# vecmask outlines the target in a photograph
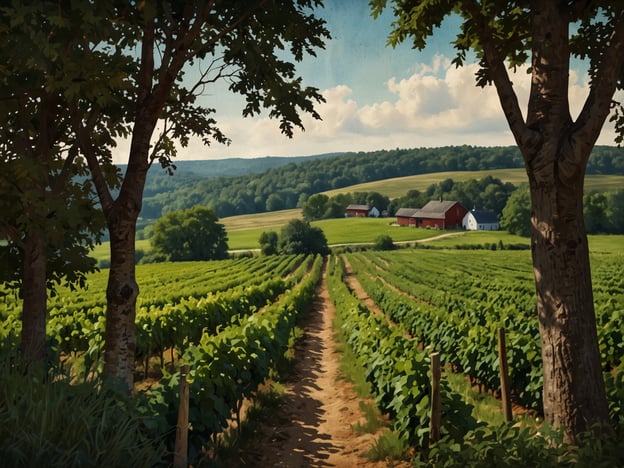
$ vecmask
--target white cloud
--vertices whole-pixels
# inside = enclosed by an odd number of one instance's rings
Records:
[[[262,117],[251,119],[235,118],[219,119],[220,128],[233,140],[229,147],[215,143],[209,148],[203,147],[199,141],[193,141],[189,148],[179,150],[179,159],[304,155],[340,151],[363,151],[401,147],[414,147],[470,144],[475,145],[513,145],[514,141],[509,130],[494,87],[479,88],[475,86],[476,64],[455,68],[447,57],[436,56],[430,65],[415,65],[413,75],[403,79],[389,78],[386,83],[390,98],[373,104],[360,105],[351,88],[344,83],[323,91],[326,102],[316,107],[323,120],[318,121],[304,115],[305,132],[296,131],[294,138],[289,139],[280,133],[278,121]],[[577,115],[587,94],[587,78],[572,72],[570,76],[570,101],[573,118]],[[523,111],[527,104],[530,88],[530,78],[526,73],[526,68],[521,68],[511,78]],[[613,144],[613,127],[607,123],[598,144]]]

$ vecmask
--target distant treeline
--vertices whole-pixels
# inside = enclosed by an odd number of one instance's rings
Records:
[[[209,170],[202,171],[195,167],[192,175],[183,170],[171,177],[157,174],[158,169],[153,169],[145,188],[145,195],[141,217],[155,219],[172,210],[187,209],[196,205],[201,205],[213,208],[219,217],[273,211],[301,207],[311,195],[328,190],[346,187],[351,185],[390,178],[447,171],[475,171],[524,167],[522,158],[517,147],[486,147],[459,146],[453,147],[386,150],[371,152],[345,153],[337,156],[316,158],[272,168],[262,173],[230,177],[203,177],[197,174],[207,174]],[[598,146],[594,150],[588,166],[587,174],[607,174],[624,175],[624,148]],[[196,166],[202,162],[193,162]]]
[[[309,221],[323,219],[344,217],[346,207],[350,204],[364,204],[374,206],[381,211],[387,211],[388,216],[393,216],[399,208],[421,208],[431,200],[440,199],[457,201],[469,209],[490,210],[499,215],[507,203],[509,197],[517,188],[514,184],[506,183],[489,175],[481,179],[470,179],[463,181],[455,181],[449,178],[443,180],[436,184],[432,184],[424,190],[410,190],[403,196],[391,200],[386,196],[374,191],[366,192],[340,193],[334,196],[330,197],[321,193],[310,196],[302,206],[303,217]]]

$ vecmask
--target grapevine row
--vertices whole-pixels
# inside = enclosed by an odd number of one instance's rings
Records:
[[[439,275],[436,289],[429,288],[427,300],[407,294],[411,281],[418,282],[410,289],[415,290],[419,284],[430,282],[441,252],[410,252],[384,253],[382,259],[376,259],[374,254],[348,256],[361,284],[390,319],[405,326],[424,346],[433,346],[441,352],[443,360],[469,375],[477,382],[492,390],[499,386],[496,328],[503,327],[507,330],[511,382],[517,396],[525,406],[540,409],[542,385],[540,341],[537,321],[534,313],[520,307],[530,301],[520,293],[521,288],[505,287],[506,276],[503,269],[519,271],[517,267],[510,268],[499,263],[510,258],[499,256],[497,261],[489,254],[481,267],[462,252],[446,259],[454,258],[457,265],[447,266],[444,275]],[[610,282],[610,297],[607,307],[601,303],[597,306],[600,348],[605,362],[606,377],[613,416],[618,417],[623,399],[621,371],[623,359],[622,347],[621,296],[612,293],[621,290],[622,282],[606,275]],[[594,255],[596,278],[604,277],[602,265]],[[466,271],[461,263],[472,263],[471,273]],[[492,275],[491,281],[486,281],[484,270]],[[597,298],[601,298],[601,286],[599,282]],[[524,282],[531,283],[530,275],[526,275]],[[448,278],[454,278],[456,282],[450,286]],[[608,261],[608,271],[612,271],[613,265]],[[480,289],[474,290],[478,282],[482,283]],[[533,293],[529,298],[535,302]]]
[[[389,413],[393,421],[394,429],[412,446],[423,447],[427,445],[429,437],[430,400],[431,386],[428,374],[430,363],[428,351],[419,349],[417,340],[406,337],[402,328],[390,325],[384,316],[376,315],[365,307],[351,292],[343,281],[344,268],[340,258],[339,261],[332,263],[328,273],[327,280],[331,298],[336,307],[336,313],[340,320],[342,332],[365,370],[366,378],[371,384],[378,406],[385,412]],[[441,433],[459,441],[467,431],[476,427],[476,422],[471,415],[471,408],[462,401],[457,394],[453,394],[443,381],[442,391],[443,409],[444,416]]]
[[[190,369],[190,424],[193,429],[190,437],[198,445],[205,444],[208,438],[223,431],[238,412],[244,399],[252,397],[257,388],[268,378],[270,373],[284,358],[284,354],[292,343],[293,330],[298,318],[310,305],[320,278],[323,259],[317,256],[309,274],[297,285],[281,297],[279,301],[264,308],[262,312],[250,315],[240,322],[224,328],[216,335],[204,333],[198,343],[189,345],[184,352],[183,361]],[[166,419],[162,424],[174,426],[176,422],[178,395],[179,372],[164,375],[157,387],[151,389],[149,399],[152,413],[160,415]]]

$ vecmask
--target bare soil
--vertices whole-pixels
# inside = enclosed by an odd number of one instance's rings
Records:
[[[363,456],[374,444],[381,431],[375,434],[361,433],[353,428],[366,420],[359,405],[363,400],[356,395],[352,384],[342,378],[339,366],[340,355],[337,351],[332,325],[335,315],[335,309],[329,298],[324,275],[316,299],[303,324],[305,333],[296,350],[295,368],[291,382],[287,387],[285,397],[271,420],[263,422],[259,435],[246,455],[246,466],[279,467],[369,467],[374,468],[391,466],[398,467],[412,466],[406,461],[373,462]]]

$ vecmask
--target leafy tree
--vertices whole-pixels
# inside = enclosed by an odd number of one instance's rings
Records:
[[[323,216],[324,219],[339,218],[344,217],[345,212],[348,205],[344,205],[332,197],[329,201]]]
[[[278,211],[284,209],[285,207],[284,201],[282,197],[278,194],[273,193],[269,195],[266,201],[266,211]]]
[[[543,362],[544,390],[543,404],[546,421],[565,430],[567,441],[596,425],[608,425],[608,411],[597,337],[587,238],[583,221],[583,181],[591,151],[610,112],[618,134],[616,141],[624,141],[624,105],[613,101],[615,91],[624,87],[624,3],[615,0],[598,2],[582,1],[518,0],[507,2],[492,0],[423,1],[371,0],[373,15],[378,17],[390,3],[396,18],[388,42],[395,45],[410,38],[415,49],[422,49],[445,16],[455,14],[464,20],[453,44],[457,52],[454,64],[462,67],[470,51],[476,54],[480,68],[476,75],[478,87],[494,84],[505,116],[522,155],[529,180],[531,199],[531,238]],[[573,121],[568,99],[571,57],[585,59],[589,66],[589,93],[579,115]],[[530,61],[530,94],[525,118],[508,71]]]
[[[357,204],[363,205],[368,204],[368,192],[353,192],[352,195],[352,203]]]
[[[419,208],[424,206],[430,200],[430,196],[426,193],[418,190],[409,190],[406,195],[397,199],[393,200],[389,206],[389,211],[393,214],[400,208]]]
[[[327,209],[329,198],[327,195],[321,194],[314,194],[309,197],[302,207],[302,214],[305,219],[309,221],[315,220],[323,218]]]
[[[378,192],[373,191],[368,193],[366,200],[368,205],[373,206],[377,208],[381,211],[387,209],[390,202],[389,197],[383,195]]]
[[[133,385],[136,302],[139,290],[136,280],[134,259],[136,224],[142,204],[143,191],[148,170],[155,161],[169,171],[175,168],[171,159],[176,153],[175,141],[185,147],[193,134],[207,144],[211,141],[227,143],[228,139],[218,128],[212,115],[215,110],[198,105],[197,96],[210,94],[206,91],[214,82],[228,80],[229,90],[245,97],[244,117],[256,115],[264,108],[269,109],[269,116],[279,120],[280,131],[291,138],[295,127],[303,128],[300,113],[308,113],[319,119],[313,105],[323,99],[317,88],[303,86],[292,62],[299,62],[307,55],[313,55],[329,36],[324,21],[314,16],[310,9],[322,5],[319,0],[291,0],[261,1],[235,0],[224,2],[187,0],[183,1],[161,0],[157,2],[114,3],[116,10],[110,16],[110,29],[119,34],[110,47],[89,48],[88,54],[109,56],[123,51],[135,61],[133,70],[126,70],[109,64],[92,75],[112,74],[114,78],[99,86],[111,90],[117,106],[109,105],[103,108],[97,94],[70,107],[75,133],[89,165],[110,234],[111,262],[107,292],[107,307],[104,374],[107,380],[117,380],[129,392]],[[111,130],[99,139],[93,139],[92,122],[123,122],[123,131],[130,132],[131,140],[126,171],[120,190],[115,196],[105,182],[98,147],[112,143],[122,130]],[[201,60],[196,81],[184,74]],[[93,3],[86,1],[79,6],[86,8]],[[160,121],[162,132],[155,132]]]
[[[273,231],[266,231],[261,234],[259,240],[261,252],[264,255],[274,255],[278,253],[278,234]]]
[[[525,183],[510,195],[504,208],[503,207],[500,223],[501,227],[510,233],[526,237],[531,235],[530,223],[531,217],[531,202],[528,187]]]
[[[477,198],[478,207],[482,209],[488,209],[494,211],[496,214],[501,213],[510,195],[517,187],[510,183],[503,184],[500,180],[497,179],[498,183],[494,182],[484,187],[480,197]]]
[[[607,213],[607,206],[608,204],[606,195],[602,193],[591,193],[584,196],[584,218],[586,229],[588,233],[606,233],[610,232],[610,225]]]
[[[0,262],[7,267],[0,270],[0,280],[20,289],[22,300],[22,327],[20,348],[27,361],[43,361],[45,356],[47,292],[54,294],[54,285],[66,281],[71,287],[84,286],[86,273],[96,270],[96,262],[87,254],[100,239],[104,223],[94,204],[91,181],[85,180],[86,168],[71,133],[67,107],[84,89],[72,85],[83,77],[79,68],[64,69],[63,64],[74,61],[88,68],[93,62],[90,57],[84,57],[77,50],[85,37],[92,37],[101,25],[98,17],[105,16],[106,5],[90,5],[94,16],[84,19],[79,14],[67,15],[59,2],[43,1],[26,4],[22,2],[6,3],[0,7],[0,53],[2,57],[0,72],[0,210]],[[102,172],[114,187],[116,179],[112,165],[103,165]]]
[[[435,195],[438,196],[442,194],[450,192],[453,188],[455,184],[454,180],[450,178],[448,178],[441,181],[438,185],[438,191],[436,191]]]
[[[157,255],[162,253],[169,261],[216,260],[228,258],[227,236],[224,225],[217,222],[218,218],[212,209],[198,206],[190,209],[170,212],[158,220],[153,227],[153,235],[150,242],[153,250]]]
[[[292,219],[288,224],[283,227],[279,236],[279,252],[285,254],[317,254],[326,255],[330,252],[324,232],[320,228],[310,225],[310,223],[299,219]]]
[[[438,185],[435,191],[437,196],[449,200],[456,200],[469,209],[474,208],[494,211],[499,214],[505,205],[509,196],[516,188],[513,184],[505,184],[499,179],[487,176],[479,180],[473,179],[457,182],[448,179],[453,183],[449,184],[452,188],[448,193]]]
[[[339,203],[343,208],[343,216],[344,214],[344,210],[349,204],[353,203],[353,195],[350,193],[340,193],[331,198]]]
[[[624,192],[623,190],[607,193],[607,215],[611,228],[611,232],[620,234],[624,233]]]

